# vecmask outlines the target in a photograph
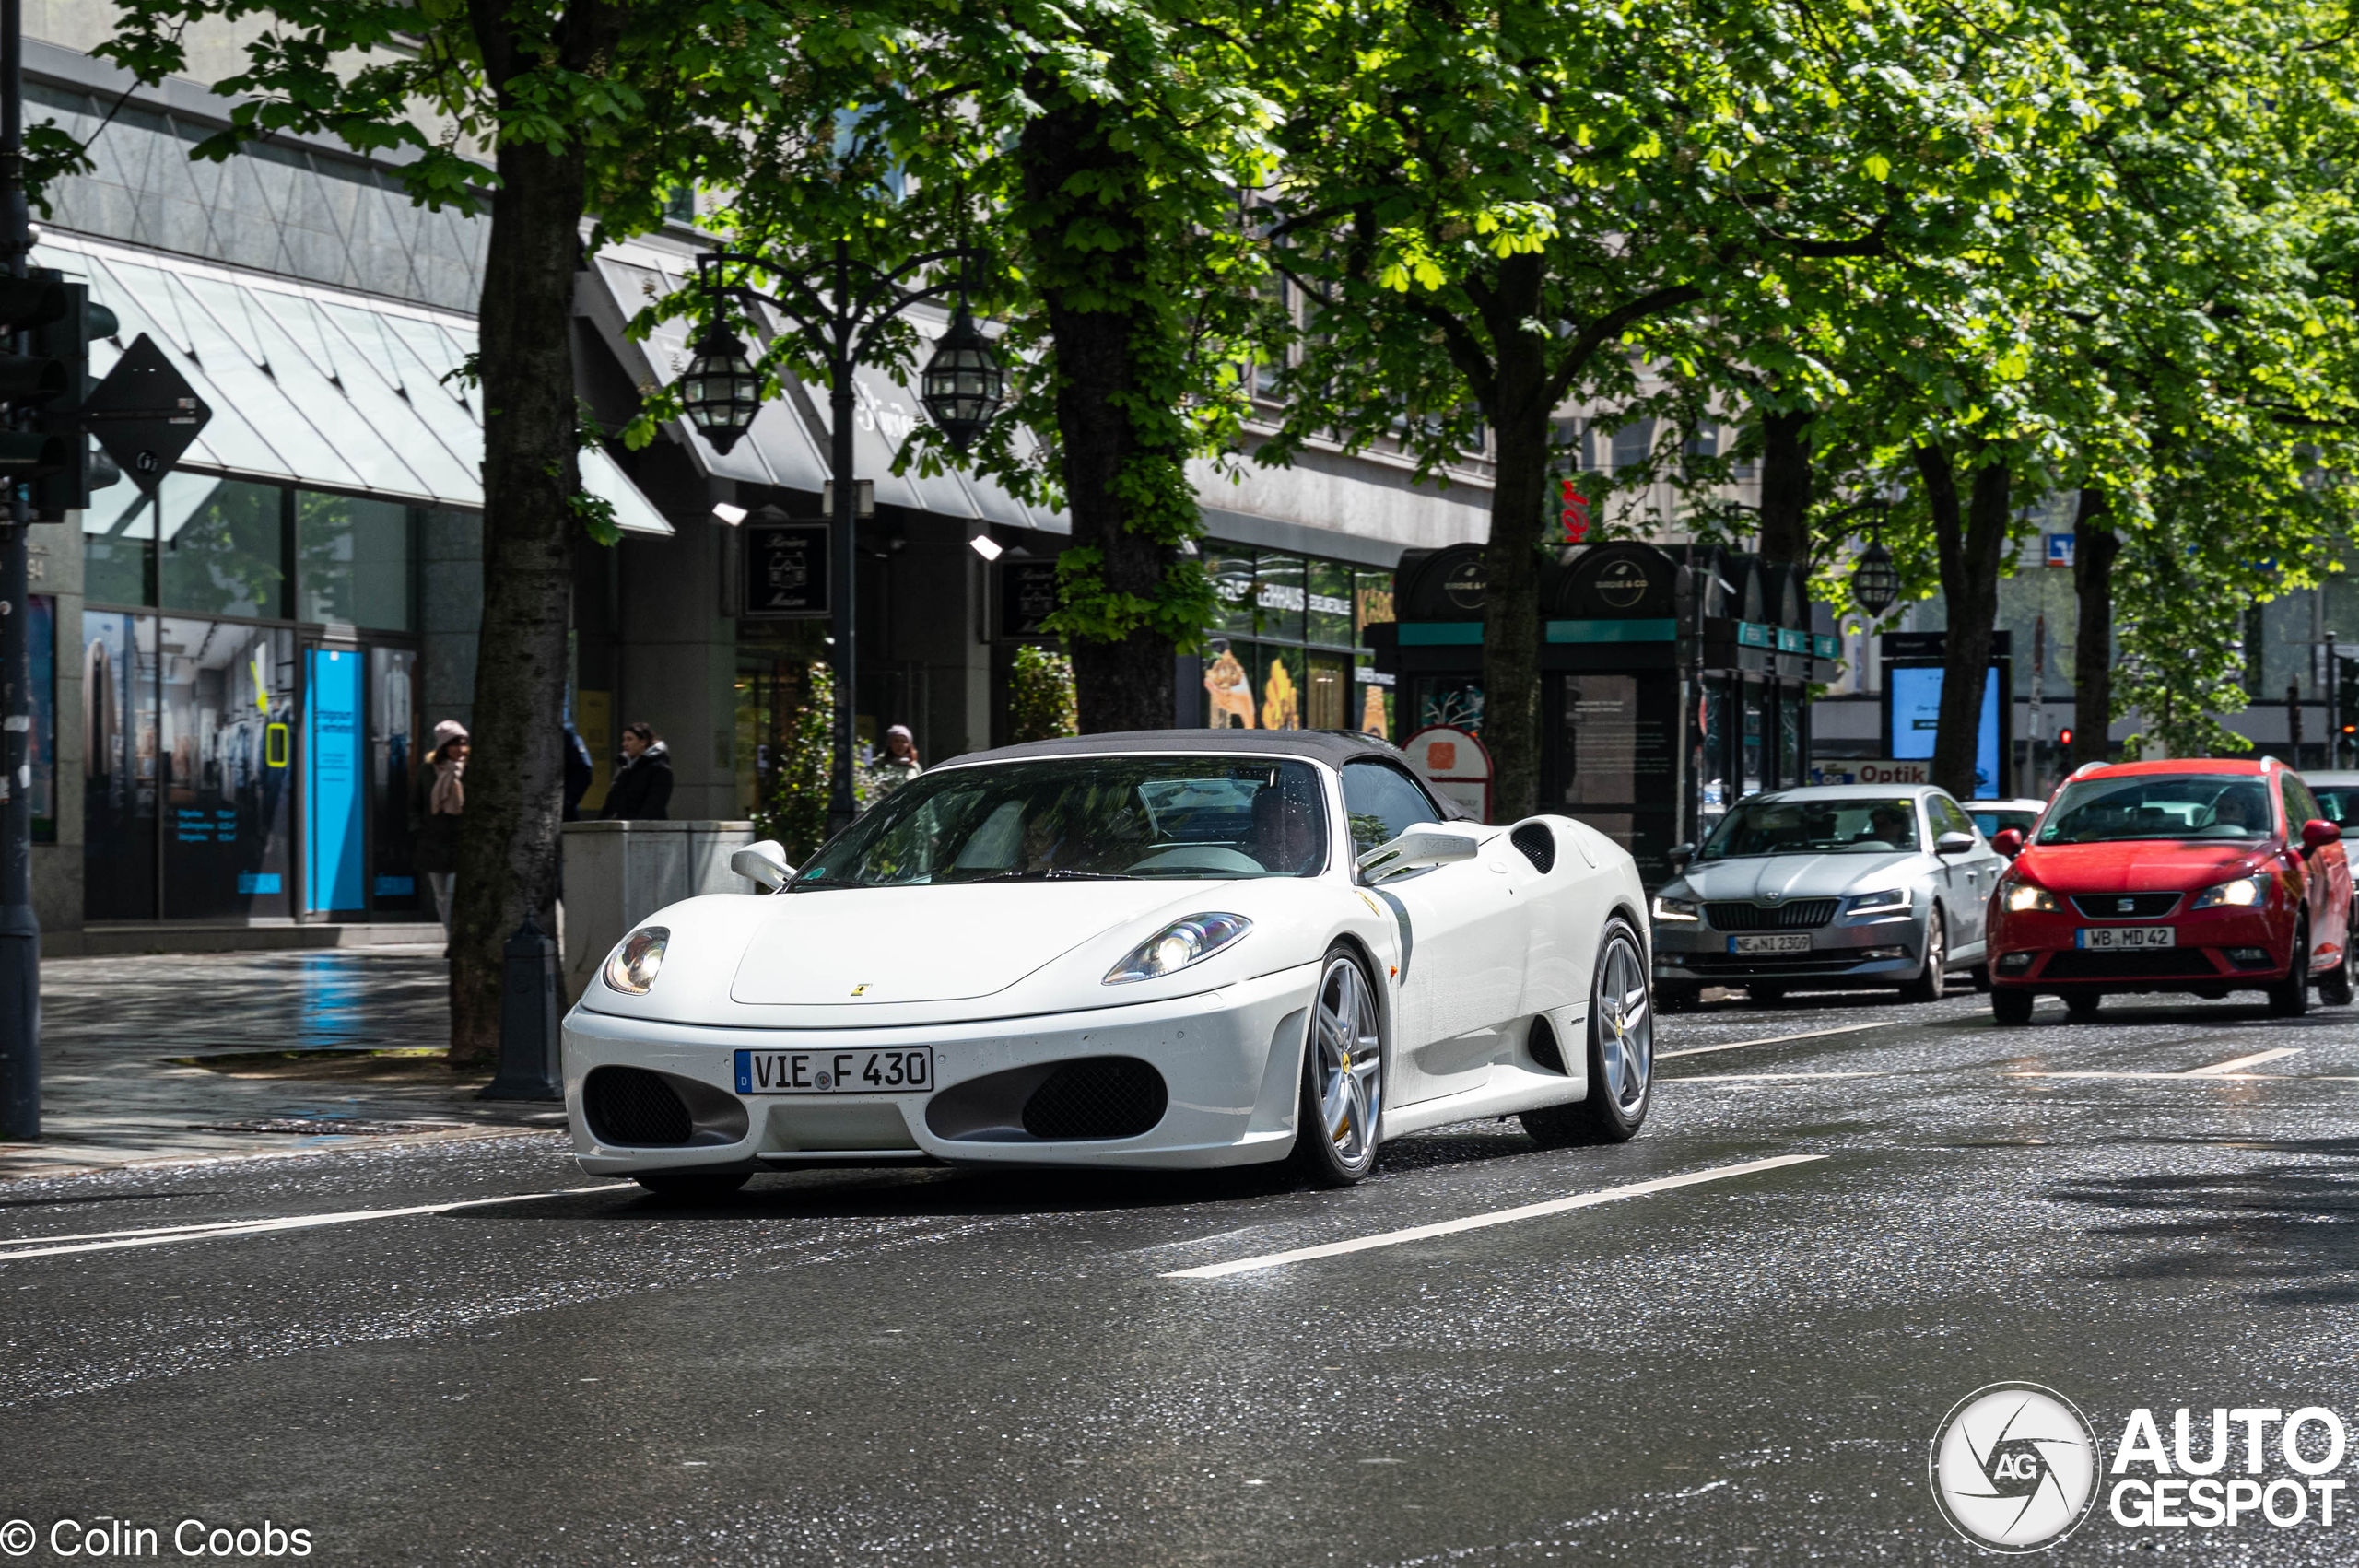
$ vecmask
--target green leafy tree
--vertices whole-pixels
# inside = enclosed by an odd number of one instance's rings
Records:
[[[1285,160],[1273,237],[1280,263],[1310,300],[1285,432],[1260,454],[1275,462],[1334,436],[1352,448],[1398,441],[1429,475],[1465,464],[1487,432],[1494,486],[1485,565],[1485,733],[1496,761],[1498,810],[1508,818],[1535,809],[1539,769],[1538,595],[1554,415],[1569,398],[1629,402],[1649,365],[1696,376],[1705,357],[1745,360],[1772,380],[1807,371],[1818,295],[1851,287],[1842,261],[1921,256],[1931,270],[1969,247],[2021,181],[2025,149],[2077,122],[2067,57],[2046,18],[1993,2],[1948,8],[1938,25],[1897,14],[1878,24],[1784,0],[1598,7],[1525,0],[1481,10],[1387,0],[1355,7],[1299,7],[1286,29]]]
[[[263,18],[244,71],[213,86],[232,99],[229,129],[195,146],[192,156],[220,159],[278,131],[329,135],[363,152],[405,154],[395,173],[416,202],[489,214],[477,371],[484,410],[485,596],[474,711],[476,746],[461,841],[453,946],[452,1061],[480,1064],[497,1050],[501,941],[530,913],[547,925],[557,886],[561,783],[560,731],[573,530],[602,521],[581,490],[569,304],[587,224],[591,243],[656,226],[666,196],[682,182],[740,183],[760,140],[746,130],[780,115],[839,62],[864,60],[875,43],[861,13],[733,0],[119,0],[117,35],[98,50],[150,84],[187,70],[183,30],[217,19]]]
[[[1019,743],[1057,738],[1080,733],[1074,669],[1069,656],[1028,644],[1017,647],[1014,655],[1009,691],[1009,720],[1011,742]]]
[[[821,660],[804,670],[800,699],[769,773],[767,790],[754,819],[757,836],[781,843],[790,863],[800,866],[825,841],[828,811],[834,702],[833,670]]]

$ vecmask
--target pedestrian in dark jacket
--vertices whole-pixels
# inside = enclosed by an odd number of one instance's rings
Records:
[[[439,915],[448,938],[457,861],[457,842],[464,801],[464,772],[470,748],[468,731],[455,720],[445,720],[435,726],[432,748],[414,777],[409,796],[409,823],[412,834],[414,868],[428,881]]]
[[[625,727],[621,742],[625,761],[610,785],[603,815],[606,820],[667,820],[673,777],[667,746],[646,722],[635,722]]]

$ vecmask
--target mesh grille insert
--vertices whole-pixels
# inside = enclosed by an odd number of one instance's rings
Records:
[[[1708,903],[1705,910],[1711,927],[1721,931],[1742,931],[1813,929],[1825,925],[1835,916],[1836,899],[1808,899],[1773,906],[1746,903]]]
[[[2050,958],[2040,977],[2051,979],[2127,979],[2183,977],[2210,977],[2220,973],[2206,951],[2196,947],[2116,952],[2094,951],[2060,951]]]
[[[1510,837],[1514,845],[1531,862],[1540,874],[1547,874],[1552,869],[1557,853],[1553,834],[1544,824],[1527,823],[1513,830]]]
[[[598,1068],[586,1076],[583,1086],[583,1113],[591,1130],[602,1142],[621,1146],[675,1146],[687,1144],[694,1130],[689,1110],[677,1093],[658,1074],[640,1068],[610,1065]]]
[[[1043,1140],[1113,1139],[1139,1136],[1161,1121],[1168,1105],[1168,1092],[1161,1075],[1149,1064],[1135,1059],[1100,1058],[1063,1062],[1041,1082],[1026,1102],[1021,1121],[1027,1133]]]

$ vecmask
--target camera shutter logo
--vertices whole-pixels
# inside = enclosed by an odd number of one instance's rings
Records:
[[[2070,1535],[2086,1518],[2095,1502],[2100,1456],[2094,1432],[2076,1406],[2052,1389],[2028,1383],[2001,1383],[1974,1391],[1949,1412],[1933,1437],[1929,1466],[1933,1493],[1944,1517],[1966,1539],[2001,1552],[2030,1552],[2048,1549]]]

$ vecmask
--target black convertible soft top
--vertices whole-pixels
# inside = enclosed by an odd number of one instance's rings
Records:
[[[1027,743],[968,754],[950,759],[951,765],[1051,757],[1107,752],[1273,755],[1313,759],[1338,766],[1356,757],[1373,756],[1400,761],[1400,750],[1378,737],[1355,731],[1269,731],[1233,729],[1182,729],[1106,732]]]

